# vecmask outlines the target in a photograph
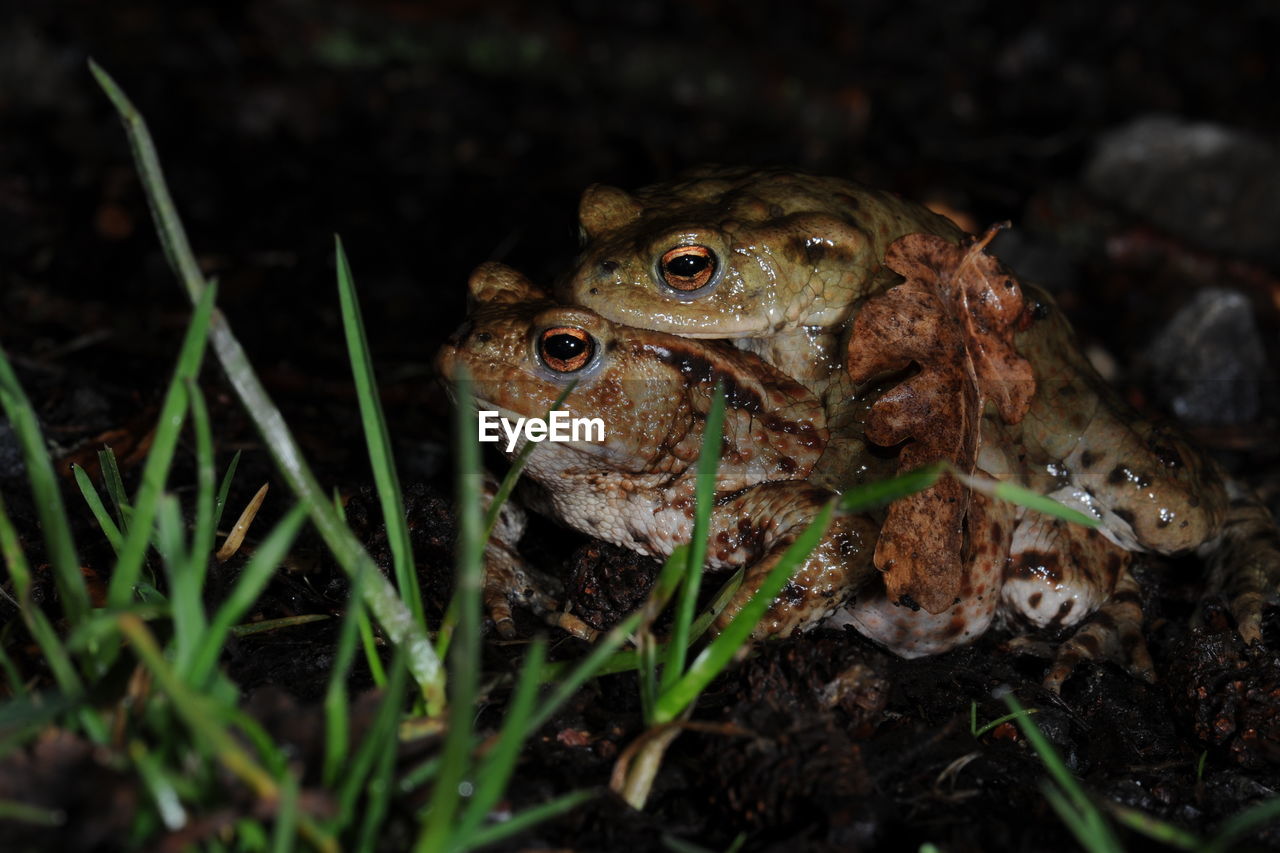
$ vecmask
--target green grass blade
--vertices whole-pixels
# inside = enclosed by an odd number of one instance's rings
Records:
[[[349,717],[347,703],[347,680],[354,660],[358,626],[358,615],[361,608],[360,590],[352,588],[337,643],[333,666],[331,670],[323,704],[325,717],[325,751],[322,777],[326,787],[332,787],[336,784],[339,772],[347,758],[349,747]]]
[[[77,484],[81,493],[113,550],[118,555],[123,544],[123,538],[119,528],[108,512],[96,488],[83,468],[74,464],[71,467]]]
[[[376,752],[376,761],[365,788],[366,804],[356,849],[363,851],[372,851],[376,849],[377,834],[386,818],[395,789],[394,770],[397,757],[397,726],[404,704],[406,673],[402,653],[393,660],[393,666],[388,694],[396,699],[389,709],[385,722],[378,720],[385,728],[380,747]]]
[[[144,560],[160,498],[174,455],[188,404],[187,385],[198,377],[209,329],[216,289],[213,285],[205,289],[197,303],[182,343],[175,373],[167,389],[158,423],[143,471],[141,484],[133,507],[129,530],[108,587],[108,604],[113,607],[124,607],[132,600]]]
[[[221,314],[215,313],[210,333],[213,347],[229,380],[247,412],[254,421],[280,471],[299,500],[309,508],[312,523],[348,576],[365,575],[364,590],[366,603],[393,642],[407,650],[410,670],[421,689],[429,710],[438,711],[444,704],[444,673],[434,649],[402,600],[331,506],[281,415],[255,374],[244,351]],[[100,66],[90,60],[91,71],[121,115],[162,244],[173,271],[193,302],[199,302],[206,286],[177,215],[145,121],[120,88]]]
[[[425,618],[398,476],[394,461],[389,433],[379,397],[374,370],[348,260],[341,239],[335,236],[335,257],[339,298],[344,331],[371,465],[383,515],[388,543],[391,552],[396,585],[419,626],[426,630]]]
[[[218,720],[218,714],[211,699],[188,688],[170,667],[154,637],[142,621],[132,614],[123,614],[118,617],[121,631],[130,639],[133,650],[155,678],[157,685],[171,700],[178,714],[197,737],[205,744],[224,767],[247,784],[259,798],[273,800],[279,795],[279,788],[273,777],[257,764],[237,740]]]
[[[239,638],[312,623],[329,620],[331,616],[326,613],[314,613],[263,620],[255,622],[238,624],[231,627],[228,632],[232,636]]]
[[[1067,824],[1089,850],[1120,853],[1123,849],[1107,824],[1105,819],[1063,762],[1057,752],[1032,719],[1025,713],[1021,704],[1013,694],[1009,692],[1003,699],[1015,716],[1015,721],[1040,758],[1057,787],[1057,791],[1046,785],[1046,795],[1060,815],[1073,814],[1078,820]]]
[[[0,496],[0,549],[16,592],[20,607],[21,616],[31,635],[39,647],[61,691],[68,697],[78,697],[84,694],[83,683],[66,649],[43,611],[33,603],[31,596],[32,589],[31,572],[16,532],[9,517],[2,498]],[[105,735],[105,726],[97,731],[97,735]]]
[[[159,158],[142,116],[112,78],[91,58],[89,64],[90,71],[116,108],[124,123],[137,167],[144,180],[147,199],[154,219],[158,224],[178,222],[179,218],[172,198],[162,178],[157,183],[152,177],[162,175]],[[183,228],[170,228],[161,226],[159,230],[161,244],[169,265],[178,275],[193,303],[199,301],[204,280]]]
[[[216,536],[227,501],[229,490],[241,457],[241,451],[237,450],[232,459],[221,481],[214,506],[214,513],[211,528]]]
[[[0,669],[3,669],[6,684],[8,688],[10,697],[16,697],[26,692],[21,675],[15,663],[6,650],[11,638],[9,627],[17,623],[11,622],[0,629]]]
[[[936,463],[907,472],[892,478],[862,485],[849,489],[841,494],[837,505],[840,512],[847,513],[855,513],[877,508],[897,499],[923,490],[935,484],[947,469],[945,463]]]
[[[129,514],[131,510],[115,454],[110,446],[107,446],[97,454],[108,495],[111,499],[122,534],[128,534]]]
[[[48,809],[38,806],[14,800],[0,799],[0,821],[9,821],[47,828],[56,828],[64,825],[67,821],[68,816],[64,811],[56,809]]]
[[[252,558],[248,561],[227,598],[217,611],[195,649],[187,675],[188,683],[200,685],[205,684],[213,672],[229,631],[250,609],[287,553],[307,517],[305,507],[299,504],[294,506],[277,525],[256,550]]]
[[[155,546],[164,559],[169,581],[168,588],[173,617],[175,659],[179,672],[185,672],[187,662],[191,660],[204,632],[206,622],[200,588],[191,565],[196,558],[189,551],[184,541],[181,512],[176,496],[166,493],[161,495],[156,509],[156,531]]]
[[[951,473],[962,483],[969,488],[995,498],[1031,509],[1041,513],[1087,527],[1097,527],[1100,523],[1099,519],[1070,508],[1053,499],[1011,482],[995,480],[980,476],[966,474],[952,468]]]
[[[691,624],[694,620],[707,548],[707,540],[723,437],[725,406],[723,382],[717,381],[711,407],[705,422],[701,448],[696,471],[695,502],[695,515],[683,585],[680,591],[665,663],[658,692],[666,692],[684,673]]]
[[[474,745],[473,718],[480,666],[480,646],[481,598],[484,571],[483,556],[485,545],[481,487],[482,477],[478,443],[472,439],[477,433],[471,379],[463,370],[454,378],[456,390],[455,445],[457,449],[456,500],[459,528],[455,594],[457,622],[450,650],[449,705],[448,733],[442,752],[440,769],[430,799],[430,814],[417,841],[416,850],[437,853],[446,849],[459,799],[458,789],[470,769],[469,755]]]
[[[70,624],[77,624],[89,610],[90,604],[57,479],[42,437],[34,410],[19,383],[4,352],[0,349],[0,405],[19,444],[37,514],[44,534],[46,548],[66,618]]]
[[[1205,851],[1211,849],[1200,838],[1172,824],[1157,819],[1143,812],[1108,801],[1106,805],[1116,820],[1134,831],[1165,845],[1179,849],[1193,851]]]
[[[298,783],[292,774],[286,773],[281,780],[281,795],[278,803],[275,824],[272,831],[271,848],[272,853],[290,853],[295,849],[299,811],[299,796]]]
[[[190,569],[196,589],[203,589],[209,559],[212,554],[216,535],[215,520],[215,486],[216,476],[210,419],[204,396],[195,382],[189,381],[187,385],[187,393],[194,436],[197,483],[196,504],[192,533]]]
[[[516,814],[504,822],[480,829],[467,839],[470,849],[477,849],[503,840],[547,820],[568,812],[595,797],[595,793],[591,791],[575,791]]]
[[[30,693],[11,698],[0,706],[0,757],[7,755],[11,748],[26,741],[28,737],[51,723],[58,717],[70,710],[75,704],[71,699],[61,693]]]
[[[729,663],[737,651],[748,639],[752,630],[783,589],[790,578],[821,540],[831,521],[835,506],[833,502],[827,504],[782,554],[757,591],[716,638],[700,654],[682,677],[660,696],[654,715],[655,725],[673,721]]]
[[[454,832],[455,839],[459,839],[463,846],[471,846],[466,841],[481,825],[487,815],[505,791],[528,731],[527,725],[532,714],[538,687],[538,677],[545,661],[546,645],[539,637],[531,646],[522,666],[515,690],[508,704],[505,718],[497,743],[481,764],[476,773],[476,788]]]
[[[542,701],[529,720],[527,732],[531,734],[544,723],[589,679],[600,673],[601,667],[613,657],[616,651],[636,630],[643,620],[643,614],[638,611],[622,620],[594,645],[591,652],[569,670],[567,674],[561,676],[562,670],[559,664],[550,664],[543,668],[544,680],[549,676],[557,678],[555,687]]]
[[[379,756],[388,751],[394,752],[397,741],[397,728],[405,703],[405,654],[403,650],[398,650],[391,664],[388,685],[374,721],[344,772],[342,782],[336,794],[338,808],[334,823],[339,828],[346,828],[355,816],[357,800],[365,787],[365,781],[374,769]]]
[[[171,832],[181,829],[187,823],[187,815],[176,789],[168,777],[160,760],[139,741],[132,741],[129,746],[129,755],[155,805],[162,823]]]
[[[1263,826],[1280,818],[1280,798],[1271,798],[1255,805],[1229,818],[1221,824],[1217,832],[1204,849],[1208,853],[1220,853],[1231,849],[1237,840]]]

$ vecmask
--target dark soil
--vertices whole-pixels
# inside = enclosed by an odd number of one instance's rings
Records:
[[[1280,19],[1275,3],[718,2],[540,3],[238,1],[213,5],[63,0],[0,11],[0,338],[35,406],[61,473],[74,461],[96,473],[96,450],[112,445],[132,486],[190,310],[160,253],[119,121],[85,69],[90,55],[113,74],[148,118],[188,231],[226,314],[322,479],[349,497],[348,515],[376,557],[387,559],[341,336],[332,265],[332,234],[342,235],[354,269],[404,483],[430,618],[438,620],[450,594],[452,539],[446,398],[431,373],[435,347],[465,316],[465,277],[478,262],[499,258],[546,282],[574,256],[576,196],[593,181],[638,187],[702,163],[783,164],[885,186],[948,211],[973,228],[1009,218],[1016,228],[995,250],[1016,268],[1054,289],[1091,353],[1114,365],[1114,379],[1137,406],[1177,409],[1183,399],[1148,354],[1182,307],[1208,286],[1244,294],[1242,322],[1263,361],[1245,363],[1246,341],[1230,335],[1207,376],[1241,375],[1239,412],[1188,410],[1194,434],[1275,509],[1280,503],[1277,395],[1280,224],[1252,194],[1226,192],[1212,232],[1144,208],[1141,193],[1085,179],[1104,132],[1154,113],[1213,124],[1275,150],[1280,138],[1275,55]],[[995,632],[971,648],[908,663],[852,634],[826,630],[768,645],[713,685],[669,753],[646,811],[637,814],[607,793],[512,846],[650,850],[670,836],[721,850],[745,833],[747,850],[855,849],[1058,850],[1076,846],[1040,791],[1044,767],[1012,724],[972,737],[971,702],[980,723],[1007,713],[999,695],[1012,688],[1077,775],[1096,793],[1206,836],[1226,817],[1280,792],[1280,626],[1267,622],[1267,648],[1244,648],[1221,610],[1197,604],[1201,565],[1152,561],[1142,573],[1157,683],[1138,683],[1110,664],[1082,664],[1058,698],[1039,688],[1046,662],[1005,648]],[[642,729],[633,675],[594,681],[529,744],[508,797],[517,809],[581,786],[606,786],[615,760]],[[238,639],[224,662],[256,715],[310,766],[336,627],[331,620]],[[77,818],[65,849],[113,849],[141,797],[77,740],[62,735],[0,763],[0,793],[37,788]],[[603,626],[641,600],[653,564],[539,523],[526,543],[537,564],[565,576],[578,613]],[[267,523],[291,504],[258,438],[215,367],[203,381],[214,415],[219,466],[243,450],[231,513],[268,481]],[[348,588],[317,542],[304,541],[257,608],[256,617],[342,612]],[[0,422],[0,491],[30,548],[39,536],[13,434]],[[72,497],[86,571],[109,566],[111,553]],[[1188,165],[1186,193],[1223,186],[1241,177]],[[508,670],[523,646],[490,643],[490,671]],[[1266,188],[1278,179],[1262,155],[1242,185]],[[11,649],[30,678],[43,676],[33,648]],[[181,494],[194,480],[187,451],[170,482]],[[1280,847],[1279,827],[1250,836],[1258,847]],[[213,578],[212,596],[235,579],[234,560]],[[580,654],[580,641],[556,637],[556,656]],[[504,696],[497,691],[479,721],[496,722]],[[1213,347],[1183,344],[1189,363]],[[1125,829],[1131,848],[1153,844]]]

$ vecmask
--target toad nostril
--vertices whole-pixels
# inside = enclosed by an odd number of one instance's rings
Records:
[[[492,336],[489,332],[480,332],[475,335],[475,342],[482,344],[487,343],[491,340]]]
[[[601,270],[607,273],[611,273],[617,270],[620,264],[615,260],[605,260],[601,262]]]
[[[594,288],[590,288],[589,293],[592,295],[598,295],[600,289],[592,287]]]

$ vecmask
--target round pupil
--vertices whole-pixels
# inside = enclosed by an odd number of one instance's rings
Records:
[[[666,269],[672,275],[683,278],[690,278],[695,276],[706,269],[710,263],[709,258],[696,254],[683,254],[667,262]]]
[[[544,344],[544,351],[549,357],[563,361],[571,361],[585,351],[587,347],[587,342],[581,338],[568,334],[556,334],[547,338]]]

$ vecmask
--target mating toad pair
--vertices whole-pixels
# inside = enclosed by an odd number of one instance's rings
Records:
[[[840,515],[757,627],[756,636],[784,634],[823,622],[847,623],[905,657],[937,653],[974,639],[996,619],[1020,629],[1075,625],[1097,611],[1061,648],[1046,681],[1056,687],[1080,657],[1117,659],[1138,676],[1151,677],[1137,587],[1127,569],[1133,553],[1202,550],[1210,563],[1210,591],[1226,595],[1245,640],[1259,639],[1262,606],[1280,585],[1280,551],[1268,512],[1224,478],[1213,464],[1168,428],[1151,424],[1123,403],[1081,356],[1062,315],[1046,294],[1015,279],[951,222],[909,202],[850,182],[781,171],[707,170],[633,194],[597,185],[586,192],[579,208],[586,249],[552,296],[510,268],[489,263],[472,274],[472,314],[439,354],[445,377],[466,365],[477,406],[513,417],[543,417],[570,382],[576,383],[561,407],[573,416],[604,418],[604,441],[543,443],[529,457],[523,503],[591,536],[661,559],[692,535],[696,460],[717,383],[724,385],[726,415],[706,569],[745,568],[745,579],[720,624],[748,599],[788,545],[836,492],[941,457],[982,476],[1013,480],[1098,518],[1097,529],[1080,527],[973,493],[950,479],[877,515]],[[485,603],[499,630],[510,633],[513,602],[548,613],[558,608],[515,549],[525,518],[515,506],[505,512],[486,553]]]

